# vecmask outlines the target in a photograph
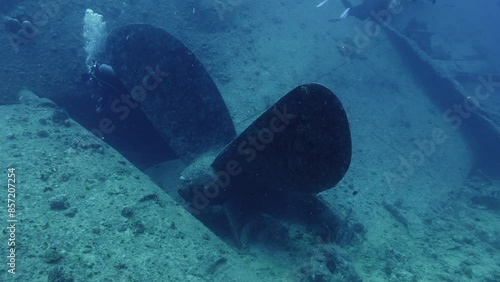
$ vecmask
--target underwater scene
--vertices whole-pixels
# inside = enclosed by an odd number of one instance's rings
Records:
[[[108,1],[84,0],[1,0],[0,9],[2,18],[0,48],[0,154],[2,191],[0,199],[1,282],[153,281],[324,282],[330,281],[369,282],[500,281],[500,49],[500,0],[431,0],[142,0]]]

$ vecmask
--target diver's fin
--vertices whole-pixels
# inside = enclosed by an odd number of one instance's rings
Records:
[[[235,130],[227,108],[215,84],[205,69],[193,53],[176,38],[161,28],[145,24],[133,24],[120,27],[112,31],[107,38],[105,51],[110,64],[124,83],[132,98],[130,104],[137,106],[136,102],[140,102],[140,108],[178,156],[188,164],[199,155],[213,148],[221,148],[231,141],[235,135]]]
[[[252,191],[257,187],[270,187],[274,189],[305,193],[317,193],[335,186],[345,174],[350,164],[351,156],[351,139],[349,125],[345,111],[337,97],[327,88],[318,84],[305,84],[294,89],[283,97],[265,112],[226,147],[213,161],[212,166],[220,175],[228,175],[226,180],[230,183],[229,191],[241,195]],[[248,191],[236,191],[242,189]]]

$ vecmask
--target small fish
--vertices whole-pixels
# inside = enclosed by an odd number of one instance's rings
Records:
[[[316,6],[317,8],[322,6],[330,0],[325,0],[323,1]]]
[[[350,8],[348,8],[340,15],[340,19],[344,19],[348,16],[350,9]]]

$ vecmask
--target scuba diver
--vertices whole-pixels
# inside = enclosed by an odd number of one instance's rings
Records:
[[[128,93],[128,91],[119,78],[116,73],[111,66],[103,63],[95,62],[90,68],[89,72],[82,75],[82,79],[85,83],[98,90],[93,94],[91,98],[97,102],[96,109],[96,113],[102,113],[108,104],[109,106],[113,99],[113,98],[117,98],[124,94]]]
[[[340,0],[346,8],[343,12],[338,19],[333,19],[329,21],[338,21],[347,18],[348,16],[352,16],[357,18],[360,20],[364,20],[368,18],[374,16],[371,14],[378,12],[382,10],[397,11],[395,10],[400,9],[403,2],[411,2],[415,0],[364,0],[361,4],[354,6],[351,4],[349,0]],[[429,0],[434,4],[436,3],[436,0]]]

